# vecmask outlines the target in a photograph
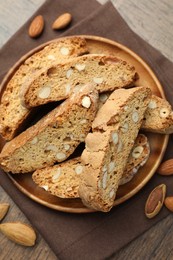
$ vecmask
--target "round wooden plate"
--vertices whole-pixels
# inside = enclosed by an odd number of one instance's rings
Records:
[[[153,72],[147,64],[136,54],[132,51],[126,47],[116,42],[103,38],[95,36],[91,36],[81,35],[86,39],[87,43],[90,53],[99,53],[103,54],[114,55],[121,59],[125,60],[131,64],[134,65],[140,77],[136,84],[137,85],[149,86],[154,94],[161,97],[164,97],[164,93],[162,87],[160,83]],[[124,185],[119,187],[114,205],[117,205],[124,202],[133,196],[148,182],[155,172],[160,163],[162,159],[167,146],[168,140],[168,136],[159,134],[145,133],[148,137],[151,149],[151,153],[149,158],[146,164],[141,168],[136,176],[128,183]],[[16,175],[8,174],[9,177],[17,187],[21,191],[33,200],[37,202],[53,209],[65,212],[74,213],[86,213],[93,212],[93,210],[86,208],[82,203],[80,199],[62,199],[51,195],[47,192],[41,188],[40,188],[32,181],[31,174],[22,174]],[[28,53],[19,60],[9,72],[3,80],[2,87],[4,87],[20,65],[22,64],[24,60],[34,53],[40,50],[44,47],[51,42],[48,42],[36,48]],[[0,140],[1,147],[3,144],[3,140]]]

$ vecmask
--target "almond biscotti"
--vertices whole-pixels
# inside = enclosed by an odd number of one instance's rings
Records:
[[[75,198],[79,197],[78,193],[79,183],[79,175],[83,170],[83,166],[81,163],[80,157],[77,157],[58,164],[50,167],[45,167],[47,168],[37,170],[32,174],[32,178],[34,182],[52,194],[58,197],[65,198]]]
[[[8,83],[2,95],[0,103],[0,134],[7,140],[12,139],[16,134],[20,128],[27,117],[29,116],[30,112],[27,108],[22,106],[19,94],[21,87],[28,79],[32,78],[34,74],[42,69],[46,66],[49,66],[56,62],[56,64],[72,57],[78,56],[88,52],[87,44],[84,38],[78,37],[71,37],[58,40],[49,44],[44,48],[40,51],[36,52],[21,65],[13,76]]]
[[[58,197],[65,198],[79,198],[78,192],[79,184],[80,177],[78,176],[83,172],[84,166],[81,162],[81,158],[77,157],[58,164],[56,165],[37,170],[32,174],[32,178],[34,182],[42,188],[54,195]],[[130,181],[137,172],[139,168],[145,164],[149,156],[150,151],[149,146],[148,140],[146,136],[142,134],[139,134],[136,140],[127,162],[126,168],[120,181],[120,186]]]
[[[131,181],[133,178],[137,173],[140,167],[144,166],[148,159],[150,154],[150,147],[148,139],[144,134],[139,134],[136,139],[133,147],[130,153],[125,170],[120,181],[119,185],[123,185]]]
[[[173,113],[172,108],[168,101],[163,98],[157,97],[159,96],[152,95],[146,111],[145,114],[142,125],[141,124],[141,129],[145,130],[149,132],[153,132],[163,134],[169,134],[173,133]],[[99,95],[99,108],[101,108],[111,94],[111,92],[106,92]]]
[[[95,84],[96,88],[99,92],[110,91],[119,88],[132,86],[137,78],[137,74],[134,67],[130,65],[126,62],[118,59],[116,57],[96,54],[89,54],[79,57],[75,58],[70,61],[55,65],[51,66],[47,66],[28,81],[24,84],[21,90],[21,99],[24,104],[28,107],[33,107],[55,101],[66,99],[74,88],[80,89],[81,85],[85,84],[86,82],[90,83]]]
[[[86,146],[82,154],[81,159],[84,166],[84,171],[80,174],[79,195],[85,205],[94,209],[105,212],[110,210],[113,206],[119,184],[126,166],[129,155],[141,125],[145,111],[147,108],[151,95],[151,91],[149,88],[141,87],[137,87],[132,89],[126,90],[125,89],[115,90],[110,96],[107,101],[98,112],[96,117],[92,125],[93,133],[88,134],[85,140]]]
[[[173,133],[173,113],[171,105],[165,99],[152,95],[152,97],[148,105],[141,128],[149,132],[154,132],[164,134],[169,134]]]
[[[52,165],[56,162],[60,162],[66,160],[74,151],[79,144],[79,143],[84,141],[85,137],[89,131],[93,120],[97,111],[98,103],[98,93],[96,89],[88,85],[83,87],[80,92],[72,94],[70,98],[65,101],[59,106],[53,110],[34,125],[6,144],[2,150],[0,157],[0,165],[6,172],[19,173],[31,172],[37,169]]]

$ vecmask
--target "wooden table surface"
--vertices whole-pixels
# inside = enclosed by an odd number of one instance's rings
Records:
[[[114,5],[132,29],[144,39],[159,50],[169,59],[173,62],[173,0],[164,0],[160,1],[156,0],[112,0]],[[173,218],[171,213],[169,216],[124,248],[110,258],[112,259],[125,260],[142,259],[155,259],[160,260],[169,259],[173,259]],[[0,48],[13,35],[44,1],[45,0],[0,0]],[[0,233],[0,260],[23,260],[32,259],[45,260],[43,259],[53,260],[57,258],[51,250],[39,233],[35,247],[28,248],[17,245],[7,239]],[[15,221],[21,221],[27,223],[27,219],[4,190],[0,186],[0,203],[5,202],[10,203],[10,211],[5,220],[10,222]],[[97,0],[101,3],[105,3],[107,0]]]

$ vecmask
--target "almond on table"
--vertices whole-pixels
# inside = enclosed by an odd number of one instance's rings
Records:
[[[169,209],[172,213],[173,211],[173,196],[168,196],[170,197],[166,197],[164,203],[168,210]]]
[[[39,36],[40,36],[43,31],[44,27],[44,19],[42,15],[39,15],[35,17],[31,23],[29,28],[28,33],[31,38],[35,38]]]
[[[166,175],[164,176],[169,175],[173,175],[173,159],[168,159],[170,160],[167,160],[162,163],[161,164],[158,168],[157,170],[157,174],[158,173],[161,175]]]
[[[69,25],[72,19],[72,15],[69,13],[65,13],[61,15],[54,21],[52,25],[52,29],[57,30],[63,29]]]
[[[166,185],[164,184],[160,184],[160,185],[153,189],[149,195],[145,205],[145,214],[147,218],[152,218],[156,216],[160,211],[163,205],[165,199],[166,193]]]
[[[1,232],[11,240],[16,243],[25,246],[34,246],[35,244],[36,238],[36,234],[32,227],[26,224],[24,224],[20,222],[14,222],[10,223],[6,223],[0,224],[0,232]]]
[[[0,221],[4,218],[8,211],[10,206],[8,203],[0,203]]]

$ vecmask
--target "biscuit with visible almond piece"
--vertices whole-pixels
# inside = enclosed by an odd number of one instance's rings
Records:
[[[0,133],[5,140],[11,140],[15,135],[19,133],[24,124],[24,123],[31,114],[32,111],[28,109],[21,104],[21,100],[19,96],[19,93],[22,85],[32,77],[46,66],[50,66],[56,62],[56,64],[73,57],[81,55],[88,53],[87,45],[85,39],[80,37],[70,37],[59,40],[57,40],[49,44],[41,50],[35,53],[27,59],[24,62],[17,70],[3,90],[1,91],[0,112]]]
[[[151,89],[144,87],[137,87],[132,89],[126,90],[125,89],[115,90],[98,112],[92,126],[93,133],[89,133],[85,139],[86,145],[81,157],[82,162],[85,166],[84,171],[80,174],[79,195],[85,205],[96,210],[105,212],[110,211],[113,206],[119,184],[124,172],[130,152],[133,146],[139,130],[141,126],[144,115],[151,97]]]
[[[50,102],[62,100],[67,98],[74,89],[75,88],[77,92],[82,85],[87,83],[94,84],[96,88],[99,92],[110,91],[119,88],[132,86],[137,78],[137,74],[134,66],[129,65],[126,61],[120,60],[113,56],[109,56],[98,54],[88,54],[80,57],[74,58],[69,61],[59,64],[51,66],[47,66],[37,73],[37,74],[24,84],[21,90],[21,99],[24,104],[28,107],[33,107],[45,104]]]
[[[173,133],[173,113],[172,108],[168,101],[166,99],[158,97],[159,96],[152,95],[146,111],[145,114],[141,128],[142,129],[148,132],[153,132],[163,134],[169,134]],[[99,95],[99,108],[101,108],[103,104],[104,104],[111,94],[111,92],[106,92]]]
[[[78,192],[79,184],[80,177],[78,176],[84,171],[84,166],[81,162],[81,158],[77,157],[58,164],[56,165],[37,170],[32,174],[32,178],[35,183],[53,195],[63,198],[79,198]],[[146,162],[149,156],[150,150],[148,141],[146,136],[142,134],[139,134],[136,140],[132,150],[128,159],[128,161],[124,172],[120,182],[120,186],[130,181],[138,171],[139,167],[142,167]]]
[[[67,159],[74,151],[79,144],[83,142],[90,129],[98,107],[98,93],[96,89],[89,85],[82,87],[80,92],[72,94],[69,99],[68,99],[49,113],[34,125],[32,126],[9,142],[5,144],[0,155],[0,165],[6,172],[19,173],[31,172],[37,169],[52,165],[56,162],[61,162]]]
[[[173,133],[173,113],[171,105],[168,102],[168,101],[163,98],[162,98],[152,95],[152,97],[148,105],[141,128],[145,130],[145,131],[158,133],[165,134],[169,134]]]

